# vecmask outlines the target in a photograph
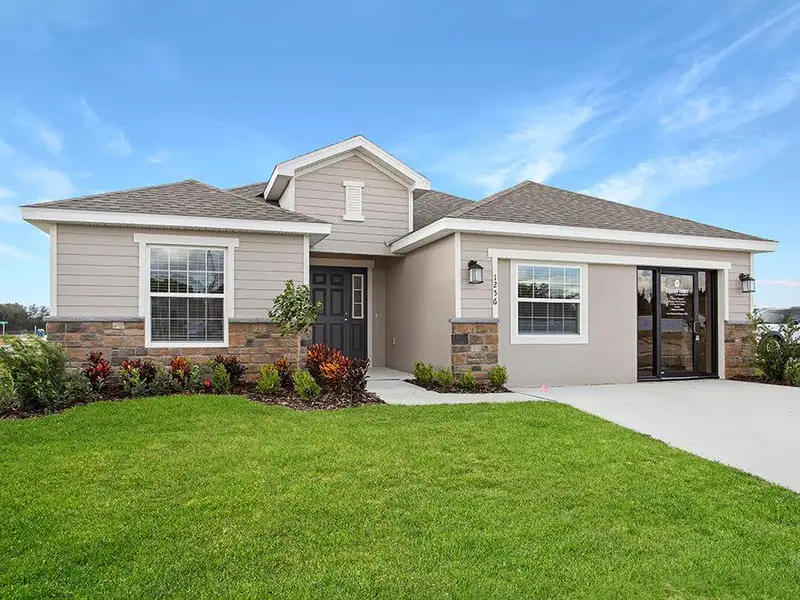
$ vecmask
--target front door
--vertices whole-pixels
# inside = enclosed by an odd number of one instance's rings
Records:
[[[323,307],[318,320],[312,328],[312,343],[322,343],[337,349],[350,358],[367,358],[367,288],[366,283],[367,273],[366,269],[331,267],[312,267],[310,276],[312,300],[321,303]]]
[[[640,268],[638,272],[638,367],[640,379],[709,376],[716,375],[715,336],[715,272],[678,269]]]

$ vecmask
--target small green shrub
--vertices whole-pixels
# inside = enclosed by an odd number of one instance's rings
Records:
[[[15,385],[10,372],[3,364],[0,364],[0,414],[14,410],[17,406],[17,398]]]
[[[53,408],[65,408],[79,402],[85,402],[96,396],[96,390],[90,378],[83,372],[74,371],[67,374],[64,381],[64,389],[61,406]]]
[[[281,380],[281,376],[277,368],[274,364],[269,364],[260,366],[260,376],[256,384],[260,393],[270,396],[275,396],[280,394],[283,389]]]
[[[424,386],[431,386],[434,382],[435,371],[432,365],[419,361],[415,363],[413,374],[417,382]]]
[[[297,395],[306,402],[309,402],[318,396],[321,392],[321,388],[319,385],[307,371],[298,370],[294,372],[293,377],[294,390]]]
[[[229,392],[231,388],[231,377],[224,363],[216,363],[213,369],[211,380],[212,391],[217,394],[224,394]]]
[[[228,373],[232,387],[236,387],[242,383],[247,370],[246,366],[242,364],[238,357],[234,356],[227,356],[217,355],[213,362],[216,364],[222,364]]]
[[[477,387],[477,381],[473,373],[469,371],[461,373],[459,384],[462,390],[469,391],[474,391]]]
[[[454,386],[456,379],[455,375],[449,367],[441,367],[435,372],[434,381],[437,386],[443,389],[448,389]]]
[[[148,395],[148,386],[142,375],[140,361],[124,361],[120,364],[119,373],[124,393],[130,397],[142,397]]]
[[[758,374],[762,376],[768,381],[779,383],[790,383],[789,379],[794,376],[792,363],[800,359],[800,325],[787,315],[786,321],[780,325],[777,332],[773,332],[769,324],[765,323],[761,316],[757,313],[748,316],[752,328],[748,338],[753,358],[752,365]]]
[[[4,340],[10,348],[0,349],[0,362],[10,374],[15,385],[20,408],[24,410],[47,410],[63,408],[65,403],[64,393],[66,374],[67,354],[60,345],[48,342],[34,336],[16,337],[8,337]]]
[[[497,365],[489,371],[488,376],[489,382],[492,387],[496,389],[504,387],[508,380],[507,368],[501,365]]]
[[[785,372],[785,383],[792,386],[800,387],[800,360],[791,360],[787,365]]]
[[[175,382],[169,371],[163,364],[154,365],[152,379],[148,386],[148,394],[156,396],[168,395],[177,392]],[[144,362],[141,370],[144,372]]]

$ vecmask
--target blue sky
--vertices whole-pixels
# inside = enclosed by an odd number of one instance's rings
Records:
[[[19,219],[19,204],[165,182],[192,177],[223,187],[267,179],[274,163],[361,132],[430,178],[437,189],[476,199],[527,178],[779,240],[779,252],[756,257],[759,305],[800,305],[800,168],[800,3],[776,0],[506,1],[482,2],[390,1],[328,2],[69,0],[2,0],[0,16],[0,301],[48,303],[48,237]]]

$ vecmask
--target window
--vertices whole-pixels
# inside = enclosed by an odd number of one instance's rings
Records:
[[[364,319],[364,295],[363,282],[364,278],[363,274],[352,274],[352,318],[357,319]]]
[[[221,248],[204,248],[173,246],[148,246],[149,258],[149,341],[156,345],[181,345],[186,346],[225,345],[227,334],[225,270],[226,272],[226,250]]]
[[[350,221],[364,221],[362,210],[362,194],[364,183],[357,181],[348,181],[346,180],[342,182],[345,189],[345,212],[343,216],[343,220]]]
[[[512,263],[512,297],[515,301],[512,307],[512,343],[588,343],[586,291],[586,266],[565,264],[561,265],[531,264]]]

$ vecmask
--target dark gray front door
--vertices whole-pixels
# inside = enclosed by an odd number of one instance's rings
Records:
[[[313,301],[322,303],[323,307],[319,319],[312,329],[313,343],[323,343],[331,347],[339,349],[345,355],[352,358],[367,358],[367,273],[365,269],[327,267],[311,267],[311,291]]]

